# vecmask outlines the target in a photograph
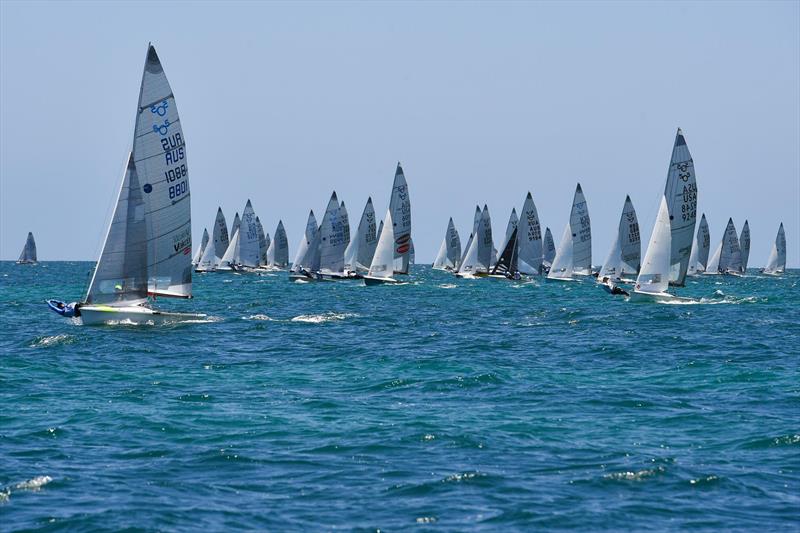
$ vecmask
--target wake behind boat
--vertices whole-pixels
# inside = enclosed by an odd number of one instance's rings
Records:
[[[84,325],[117,323],[154,324],[201,319],[207,315],[163,312],[150,307],[148,298],[157,296],[191,298],[192,277],[190,197],[185,143],[173,95],[154,47],[150,44],[143,73],[133,145],[126,167],[116,205],[100,257],[94,271],[84,302],[68,304],[55,300],[48,301],[49,307],[62,316],[79,318]]]

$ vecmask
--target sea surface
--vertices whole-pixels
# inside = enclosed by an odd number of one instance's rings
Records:
[[[633,303],[608,295],[592,283],[468,281],[418,265],[406,285],[367,288],[356,282],[291,284],[285,275],[196,274],[193,301],[157,301],[161,308],[208,313],[208,321],[156,327],[114,326],[82,327],[47,310],[45,298],[82,299],[92,263],[52,262],[26,267],[3,261],[0,272],[0,529],[215,531],[237,529],[280,531],[466,531],[614,530],[799,531],[800,522],[800,270],[773,279],[752,271],[744,278],[714,276],[692,279],[680,293],[698,299],[689,305]]]

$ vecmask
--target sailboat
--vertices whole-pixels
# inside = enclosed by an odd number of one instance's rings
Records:
[[[307,219],[307,223],[304,234],[298,246],[298,249],[290,271],[289,278],[292,281],[307,281],[313,278],[311,274],[311,269],[316,249],[311,247],[316,247],[315,240],[318,234],[318,225],[313,210],[311,210]]]
[[[259,216],[256,216],[255,221],[257,231],[258,243],[258,260],[256,268],[260,270],[267,266],[267,253],[270,243],[270,239],[268,234],[264,230],[261,222]]]
[[[79,304],[67,304],[53,300],[48,302],[51,308],[64,316],[79,316],[84,325],[123,321],[138,324],[160,323],[200,318],[206,315],[161,312],[148,306],[148,296],[191,298],[191,210],[185,143],[174,97],[155,49],[149,44],[140,90],[132,150],[129,155],[117,202],[108,232],[84,302]]]
[[[460,264],[461,252],[461,243],[459,235],[454,225],[452,217],[449,220],[445,235],[436,258],[432,266],[433,269],[451,271],[457,270]]]
[[[317,251],[312,249],[314,242],[309,246],[313,258],[310,273],[313,279],[323,281],[349,279],[344,270],[344,253],[346,246],[346,234],[344,224],[343,214],[335,190],[331,196],[318,232],[319,236],[316,240]]]
[[[710,235],[708,226],[705,215],[703,214],[700,222],[690,256],[687,276],[696,276],[702,273],[706,270],[708,263],[710,247]]]
[[[207,246],[209,241],[209,235],[207,229],[208,228],[204,228],[200,247],[197,251],[192,262],[193,267],[198,265]]]
[[[519,249],[518,242],[518,234],[519,226],[513,228],[511,234],[507,240],[503,250],[499,256],[489,276],[489,277],[516,280],[520,280],[521,276],[518,267],[518,253]]]
[[[289,263],[288,260],[288,239],[281,219],[279,222],[274,233],[274,237],[269,246],[267,254],[267,265],[270,270],[283,270],[287,268]]]
[[[457,277],[464,278],[470,278],[484,277],[488,275],[490,270],[493,257],[491,218],[489,213],[488,206],[484,205],[477,229],[472,240],[469,248],[456,274]]]
[[[366,286],[370,286],[386,284],[396,284],[400,282],[394,278],[393,279],[395,259],[394,259],[396,239],[391,228],[398,227],[393,223],[391,206],[387,211],[384,230],[380,234],[371,265],[367,274],[363,278]]]
[[[549,272],[556,255],[556,249],[550,228],[546,227],[545,235],[543,241],[543,253],[542,270]]]
[[[638,274],[641,260],[641,246],[638,219],[630,197],[626,197],[613,245],[598,275],[598,282],[613,290],[615,283],[623,281],[631,281]]]
[[[737,276],[741,275],[742,269],[742,255],[738,235],[731,217],[730,217],[723,236],[718,269],[720,273]]]
[[[721,240],[720,242],[709,260],[706,267],[702,273],[705,275],[717,275],[722,274],[719,267],[721,258],[723,242]]]
[[[548,274],[547,279],[556,280],[574,280],[574,276],[587,276],[592,274],[591,255],[591,228],[588,207],[579,182],[575,192],[569,221],[565,228],[562,238]]]
[[[393,224],[392,229],[394,236],[394,274],[409,274],[410,253],[411,247],[411,206],[407,183],[400,162],[398,162],[396,169],[393,185],[389,208],[392,214],[391,220]]]
[[[781,223],[774,242],[772,246],[769,258],[765,267],[762,273],[769,275],[779,275],[785,273],[786,259],[786,242],[783,224]]]
[[[376,233],[376,219],[373,204],[370,196],[362,213],[355,237],[350,242],[345,251],[344,258],[345,263],[344,268],[348,275],[359,276],[368,271],[377,245],[378,239]]]
[[[204,251],[200,260],[195,267],[195,272],[207,272],[214,271],[228,247],[229,243],[227,224],[222,210],[218,207],[213,229],[213,240],[209,242]]]
[[[35,241],[32,232],[29,232],[27,236],[26,242],[18,259],[15,264],[37,264],[37,251]]]
[[[750,247],[750,233],[749,224],[747,220],[746,220],[739,238],[739,242],[741,250],[741,258],[742,262],[741,271],[742,273],[746,273],[747,268],[749,259]]]
[[[471,246],[478,229],[482,212],[480,206],[476,205],[473,220],[473,224],[472,229],[467,241],[466,245],[462,251],[462,255],[459,261],[459,265],[463,264],[465,258],[470,249]]]
[[[543,242],[541,229],[537,209],[530,192],[528,192],[522,207],[521,215],[518,226],[518,233],[517,237],[519,249],[518,254],[518,269],[521,274],[530,275],[539,275],[543,273]]]
[[[349,245],[351,240],[349,220],[349,216],[344,201],[341,201],[340,208],[340,212],[339,210],[343,230],[344,234],[344,240],[345,250]]]
[[[671,268],[671,228],[669,210],[666,196],[662,196],[658,214],[655,224],[635,286],[631,300],[647,300],[666,301],[681,300],[681,298],[667,292]]]
[[[670,261],[671,265],[670,284],[678,286],[684,285],[689,263],[696,223],[697,197],[698,192],[693,161],[681,129],[677,129],[666,182],[664,192],[667,202],[671,227],[671,244]]]
[[[509,241],[512,233],[514,229],[516,229],[519,223],[519,218],[514,207],[509,217],[504,238],[502,244],[504,250],[506,245]],[[492,267],[496,264],[499,259],[500,251],[494,248],[494,242],[493,244],[493,254]]]

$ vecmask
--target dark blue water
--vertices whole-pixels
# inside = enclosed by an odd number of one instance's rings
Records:
[[[447,274],[417,266],[408,286],[367,288],[355,283],[291,284],[283,273],[269,276],[212,274],[197,277],[193,302],[158,301],[160,307],[209,313],[209,323],[156,327],[80,327],[48,311],[42,300],[50,296],[80,300],[91,263],[47,263],[28,268],[5,262],[0,273],[0,528],[212,530],[240,528],[268,530],[535,530],[577,528],[584,530],[799,530],[800,519],[800,272],[773,279],[752,274],[746,278],[707,277],[691,281],[682,294],[703,299],[696,305],[635,304],[609,296],[591,283],[511,283],[495,280],[460,281]]]

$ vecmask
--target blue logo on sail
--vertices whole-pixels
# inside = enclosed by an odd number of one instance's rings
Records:
[[[165,119],[163,125],[154,124],[153,127],[153,131],[160,134],[162,136],[163,136],[167,135],[170,124],[169,120]]]
[[[160,105],[152,105],[150,109],[152,114],[157,114],[162,117],[166,115],[168,106],[167,100],[163,100]]]

